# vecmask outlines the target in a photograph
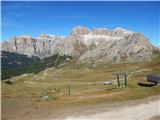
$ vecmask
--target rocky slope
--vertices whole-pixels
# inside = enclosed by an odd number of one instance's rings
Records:
[[[70,56],[77,57],[77,64],[87,64],[92,65],[103,64],[114,63],[125,62],[129,62],[148,61],[152,59],[154,51],[158,51],[159,54],[159,49],[150,44],[149,40],[142,34],[133,32],[122,28],[118,28],[111,30],[104,28],[95,28],[91,30],[89,28],[78,26],[73,29],[70,35],[66,37],[49,35],[42,35],[37,38],[33,38],[30,36],[20,36],[12,38],[10,41],[6,41],[2,43],[2,51],[14,52],[27,55],[28,56],[36,56],[42,59],[50,56],[58,54],[61,55],[66,55]]]

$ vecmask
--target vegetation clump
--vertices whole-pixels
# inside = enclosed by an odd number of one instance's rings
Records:
[[[2,58],[1,56],[2,63],[1,68],[2,66],[2,80],[10,78],[13,76],[16,76],[21,75],[25,73],[37,73],[48,68],[54,67],[58,67],[68,62],[67,58],[70,59],[71,59],[71,57],[66,55],[61,56],[57,54],[47,58],[41,59],[40,59],[36,57],[29,57],[25,55],[14,53],[6,52],[2,51]]]

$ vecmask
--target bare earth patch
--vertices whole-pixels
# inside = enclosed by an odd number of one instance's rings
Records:
[[[155,96],[147,98],[136,100],[126,101],[124,102],[106,103],[90,105],[73,105],[60,107],[49,103],[45,102],[39,106],[36,106],[31,104],[26,101],[30,101],[26,99],[20,99],[18,101],[16,97],[14,101],[12,101],[7,98],[9,103],[5,104],[2,101],[2,120],[45,120],[95,120],[144,120],[159,120],[158,115],[160,115],[160,109],[159,111],[160,101],[160,96]]]
[[[117,107],[110,109],[110,107],[107,111],[107,109],[98,113],[91,114],[87,115],[73,116],[69,116],[64,119],[65,120],[159,120],[160,116],[160,98],[159,100],[146,102],[137,104],[138,105],[127,106],[129,105],[122,106],[117,108]]]

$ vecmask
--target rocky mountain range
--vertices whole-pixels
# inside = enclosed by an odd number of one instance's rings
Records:
[[[63,37],[65,36],[61,36],[49,35],[43,34],[36,38],[34,38],[30,36],[18,36],[11,39],[12,40],[2,42],[2,51],[12,52],[26,55],[30,57],[33,56],[39,57],[41,59],[52,56],[57,54],[61,56],[65,55],[70,56],[77,58],[76,64],[87,64],[92,65],[103,64],[114,63],[127,62],[131,62],[148,61],[152,59],[154,55],[154,51],[160,52],[159,48],[156,47],[152,45],[146,37],[142,34],[127,30],[123,28],[118,28],[111,30],[104,28],[97,28],[90,30],[90,29],[86,27],[79,26],[74,28],[73,29],[70,35]]]

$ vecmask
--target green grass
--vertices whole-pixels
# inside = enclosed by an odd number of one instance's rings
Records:
[[[160,64],[159,58],[153,61],[148,63],[122,64],[118,64],[107,66],[100,66],[96,68],[87,68],[83,66],[81,68],[77,69],[76,65],[72,62],[69,64],[64,66],[57,69],[49,70],[47,72],[43,71],[36,74],[36,76],[40,78],[44,77],[44,79],[37,80],[33,80],[34,75],[26,76],[27,77],[20,76],[14,77],[11,85],[6,84],[2,82],[2,98],[10,97],[10,99],[15,98],[19,99],[27,97],[32,98],[32,104],[37,105],[41,105],[46,104],[64,106],[68,105],[91,104],[106,103],[136,99],[138,99],[150,96],[159,95],[160,89],[160,85],[152,87],[142,87],[137,84],[140,82],[146,82],[146,75],[153,73],[160,73]],[[91,84],[86,84],[84,83],[103,82],[109,80],[113,80],[117,78],[113,74],[114,72],[119,71],[125,71],[123,70],[129,71],[130,74],[136,71],[143,70],[134,74],[128,78],[128,88],[118,88],[117,85],[106,85],[97,83]],[[50,98],[44,103],[44,101],[41,101],[41,96],[44,89],[45,89],[46,93]],[[69,80],[71,84],[71,96],[68,96],[68,87],[67,87]]]

